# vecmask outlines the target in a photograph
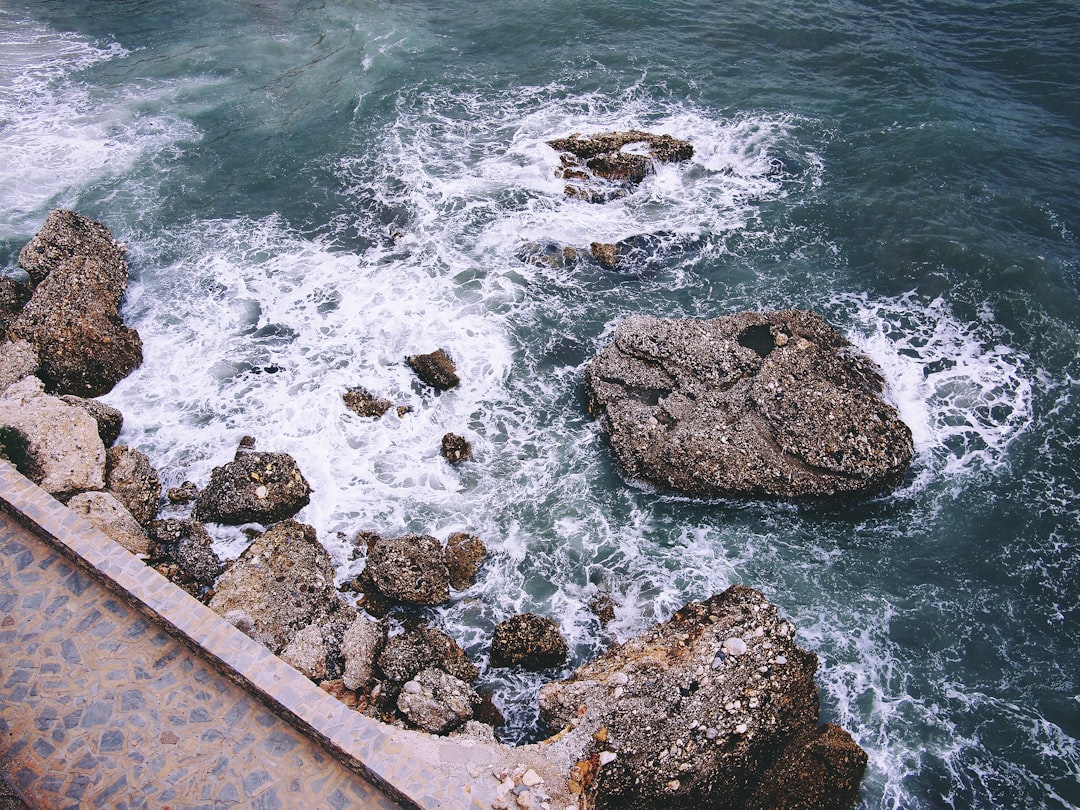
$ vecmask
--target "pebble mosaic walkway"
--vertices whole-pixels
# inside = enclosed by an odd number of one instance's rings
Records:
[[[271,712],[247,692],[194,655],[160,625],[129,605],[0,511],[0,764],[13,788],[35,808],[202,808],[400,808],[396,803]]]

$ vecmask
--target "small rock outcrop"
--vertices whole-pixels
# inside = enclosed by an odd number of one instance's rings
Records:
[[[397,701],[397,708],[413,726],[428,733],[440,735],[446,734],[460,726],[473,717],[474,708],[480,704],[480,697],[469,684],[440,669],[427,668],[421,671],[414,678],[403,685]]]
[[[606,808],[747,810],[768,807],[850,807],[867,757],[843,730],[833,727],[818,728],[819,706],[814,677],[818,659],[794,644],[794,629],[757,590],[735,586],[707,600],[688,604],[669,619],[576,670],[569,679],[544,686],[539,696],[542,715],[553,729],[564,729],[551,742],[577,752],[568,790],[599,810]],[[794,804],[804,790],[826,802],[821,804]],[[843,798],[844,804],[827,804],[826,797]],[[810,792],[808,780],[818,785]]]
[[[472,445],[467,439],[451,432],[444,435],[441,441],[441,454],[446,460],[452,464],[456,464],[471,458],[472,452]]]
[[[381,622],[373,622],[362,616],[358,616],[348,627],[344,634],[341,646],[341,652],[344,663],[342,679],[345,688],[351,690],[362,689],[373,677],[375,660],[385,645],[387,638],[386,626]]]
[[[376,396],[363,387],[354,387],[348,389],[343,395],[343,402],[348,409],[362,417],[381,417],[393,407],[393,403],[389,400]]]
[[[460,381],[455,364],[445,350],[440,348],[433,352],[426,354],[407,356],[406,361],[421,381],[439,391],[449,390],[459,385]]]
[[[684,162],[693,158],[694,150],[690,143],[665,134],[661,135],[635,130],[581,136],[576,133],[568,137],[547,141],[548,145],[561,153],[561,166],[556,172],[557,176],[570,181],[565,188],[566,196],[591,202],[605,202],[628,193],[654,171],[656,163]]]
[[[4,391],[11,385],[28,376],[36,375],[39,365],[36,351],[28,342],[21,340],[9,342],[0,343],[0,392]]]
[[[134,554],[145,556],[149,553],[150,542],[144,529],[128,511],[120,500],[111,493],[103,491],[91,491],[75,494],[67,503],[69,509],[83,517],[104,534]]]
[[[8,387],[0,396],[0,427],[11,428],[24,440],[25,463],[20,468],[24,474],[45,490],[62,499],[79,492],[102,489],[104,485],[105,450],[98,432],[98,425],[85,410],[66,404],[59,399],[44,393],[42,381],[31,375]]]
[[[885,383],[877,367],[815,313],[797,309],[766,313],[749,312],[710,320],[674,320],[643,316],[630,317],[617,327],[613,341],[587,368],[585,381],[590,413],[599,420],[622,468],[630,477],[695,495],[795,498],[874,494],[898,484],[913,458],[912,433],[882,396]]]
[[[530,613],[516,615],[496,625],[492,639],[490,661],[492,667],[511,667],[516,666],[535,671],[564,665],[568,654],[568,647],[556,621]]]
[[[372,590],[384,597],[399,603],[431,606],[441,604],[449,600],[449,573],[443,548],[437,539],[428,535],[409,534],[395,538],[386,538],[369,534],[366,565],[361,577],[365,594]]]
[[[445,550],[445,554],[451,587],[455,590],[466,590],[474,584],[477,576],[487,556],[487,547],[480,538],[463,532],[453,533],[448,539]]]
[[[112,236],[107,227],[71,211],[52,211],[40,231],[20,252],[18,263],[30,276],[33,293],[7,331],[10,338],[25,340],[34,346],[40,362],[39,374],[49,392],[90,397],[107,393],[142,362],[142,343],[137,333],[125,326],[118,313],[128,284],[128,268],[123,247]]]
[[[293,516],[309,503],[311,488],[302,475],[294,459],[289,454],[258,452],[251,448],[251,442],[241,444],[232,462],[213,469],[210,482],[198,497],[195,508],[195,516],[199,521],[236,525],[251,522],[267,525]]]
[[[136,521],[143,527],[148,527],[157,515],[162,488],[158,474],[145,454],[134,448],[124,445],[110,447],[106,454],[105,488],[121,502]]]
[[[378,670],[390,681],[400,684],[412,679],[422,669],[433,667],[440,669],[464,681],[471,682],[479,676],[479,670],[468,658],[463,649],[447,634],[437,629],[424,626],[390,638],[385,644],[377,659]]]
[[[334,587],[334,569],[329,554],[317,540],[315,530],[311,527],[289,519],[276,524],[261,535],[230,565],[217,581],[214,595],[208,604],[211,608],[276,653],[285,647],[301,629],[311,624],[322,626],[338,616],[351,623],[356,614],[338,595]]]
[[[64,403],[83,409],[97,422],[99,435],[105,448],[111,448],[118,438],[123,426],[123,415],[121,411],[96,399],[90,399],[69,395],[59,397]]]
[[[147,530],[151,541],[149,563],[162,574],[198,598],[203,599],[225,567],[212,548],[212,539],[202,524],[192,520],[166,519],[152,521]]]

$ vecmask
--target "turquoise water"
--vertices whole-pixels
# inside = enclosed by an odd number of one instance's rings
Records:
[[[847,727],[871,756],[861,808],[1060,808],[1080,806],[1080,585],[1075,550],[1080,534],[1080,422],[1074,404],[1080,372],[1080,9],[1068,2],[536,2],[18,2],[0,5],[0,265],[16,274],[15,255],[53,207],[68,206],[107,223],[128,247],[134,276],[124,314],[145,340],[145,365],[105,398],[127,415],[122,440],[149,453],[169,486],[207,479],[245,433],[298,459],[316,494],[300,517],[315,526],[346,577],[358,571],[347,541],[356,530],[479,533],[494,552],[480,583],[431,616],[483,663],[492,624],[520,609],[556,616],[571,643],[575,665],[693,600],[737,582],[760,588],[798,625],[801,642],[819,655],[823,716]],[[909,477],[895,493],[848,507],[690,501],[624,482],[583,407],[582,369],[627,313],[706,316],[784,306],[814,307],[878,362],[915,437],[917,457]],[[598,206],[565,199],[546,138],[632,126],[691,139],[697,151],[689,165],[663,168],[627,199]],[[649,261],[621,272],[527,265],[515,256],[526,241],[578,245],[661,232],[672,235]],[[502,736],[516,742],[542,735],[533,706],[540,676],[488,672],[481,679],[510,718]],[[439,396],[419,388],[401,358],[440,346],[456,357],[464,386]],[[356,384],[415,408],[405,419],[361,420],[345,411],[339,395]],[[450,429],[473,440],[477,461],[452,469],[438,455],[439,437]],[[617,597],[617,618],[605,634],[585,605],[599,586]],[[239,532],[217,530],[219,549],[233,556],[243,547]]]

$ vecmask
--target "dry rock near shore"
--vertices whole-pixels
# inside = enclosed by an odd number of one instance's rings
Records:
[[[622,468],[630,477],[695,495],[794,498],[873,494],[898,484],[914,457],[911,432],[883,397],[884,381],[876,366],[815,313],[797,309],[765,313],[747,312],[711,320],[676,320],[642,316],[629,317],[617,327],[613,341],[586,369],[586,387],[591,415],[598,418]]]
[[[97,423],[99,435],[105,448],[111,448],[117,440],[122,429],[123,421],[123,414],[117,409],[98,400],[79,397],[72,395],[64,395],[59,398],[65,403],[85,410]]]
[[[148,527],[157,515],[162,489],[159,476],[146,455],[137,449],[124,445],[118,445],[107,450],[105,484],[106,488],[126,509],[141,526]]]
[[[210,482],[198,497],[195,508],[195,517],[201,521],[236,525],[251,522],[267,525],[293,516],[309,503],[311,488],[302,475],[294,459],[289,454],[258,452],[253,449],[254,441],[250,440],[241,443],[232,462],[213,469]]]
[[[0,276],[0,340],[4,339],[10,326],[14,323],[22,309],[31,297],[32,291],[27,285],[15,278],[8,276]]]
[[[225,567],[212,548],[212,539],[202,524],[192,520],[176,519],[153,520],[148,526],[150,564],[166,577],[198,598],[203,599]]]
[[[107,227],[71,211],[57,210],[51,213],[39,232],[19,253],[19,265],[29,274],[33,292],[6,331],[9,338],[25,340],[35,348],[40,362],[39,375],[51,393],[93,396],[104,394],[142,362],[142,344],[137,332],[125,326],[118,313],[129,281],[124,248],[113,238]]]
[[[576,670],[570,678],[541,688],[540,712],[552,728],[563,730],[549,743],[575,751],[576,761],[569,772],[569,792],[596,808],[670,809],[707,807],[725,810],[772,807],[804,807],[810,780],[816,808],[851,807],[867,757],[841,728],[817,726],[820,708],[813,678],[818,659],[794,643],[794,629],[759,592],[737,585],[706,601],[689,603],[671,618]]]

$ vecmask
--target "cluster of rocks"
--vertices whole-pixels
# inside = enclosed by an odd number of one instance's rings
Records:
[[[627,195],[650,174],[654,172],[656,163],[684,162],[693,158],[694,150],[692,144],[665,134],[661,135],[635,130],[581,136],[577,132],[568,137],[547,141],[548,145],[560,153],[560,165],[556,175],[571,182],[565,186],[565,194],[569,197],[590,202],[604,202]]]

